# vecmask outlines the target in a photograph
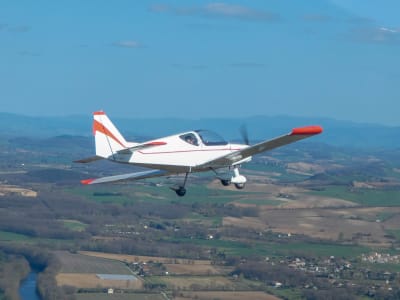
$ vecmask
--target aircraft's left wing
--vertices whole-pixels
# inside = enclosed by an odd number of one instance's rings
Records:
[[[81,180],[81,183],[86,185],[102,183],[119,181],[126,180],[135,180],[154,177],[164,176],[169,174],[169,172],[164,170],[150,170],[146,171],[138,172],[111,176],[104,177],[93,179],[89,179]]]
[[[213,160],[207,162],[199,167],[205,168],[210,167],[219,167],[230,166],[247,158],[253,155],[274,149],[275,148],[301,140],[315,135],[320,133],[324,130],[319,126],[308,126],[306,127],[294,128],[290,133],[273,139],[264,141],[260,143],[253,145],[231,153]]]

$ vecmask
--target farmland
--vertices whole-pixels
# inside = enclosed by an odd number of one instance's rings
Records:
[[[109,295],[111,294],[99,293],[82,293],[77,295],[76,299],[79,300],[165,300],[165,298],[162,294],[158,293],[157,294],[151,293],[133,293],[115,294]]]
[[[137,278],[134,280],[121,280],[103,279],[98,276],[98,274],[132,275],[132,272],[128,266],[119,261],[93,256],[88,256],[80,254],[58,251],[56,255],[60,262],[62,267],[56,277],[57,284],[61,286],[73,286],[77,288],[91,288],[108,287],[130,289],[138,289],[142,288],[142,281]]]
[[[206,299],[210,299],[233,300],[237,300],[246,299],[253,300],[251,299],[268,300],[276,300],[280,298],[261,292],[187,292],[175,298],[176,300],[199,299],[199,300]]]
[[[130,270],[121,262],[104,258],[97,257],[71,253],[67,252],[55,252],[56,256],[60,260],[62,267],[60,271],[62,273],[83,273],[116,274],[131,274]]]
[[[23,170],[5,166],[1,174],[7,182],[0,197],[0,247],[4,253],[25,256],[40,266],[42,294],[57,294],[59,299],[166,299],[273,299],[280,298],[295,299],[322,298],[329,293],[367,298],[371,289],[390,297],[398,290],[399,266],[396,259],[400,249],[400,175],[400,161],[386,159],[381,153],[356,156],[334,149],[321,158],[315,158],[313,150],[305,146],[299,152],[289,149],[256,158],[242,170],[249,181],[244,190],[237,190],[231,186],[223,188],[212,172],[190,176],[187,195],[180,199],[168,188],[184,179],[179,176],[116,184],[93,186],[79,186],[79,179],[125,172],[126,166],[107,165],[103,162],[89,166],[69,166],[65,162],[69,154],[56,155],[48,162],[35,161],[24,165]],[[395,259],[380,265],[360,259],[369,253],[389,254]],[[103,279],[100,275],[134,276],[135,280]],[[372,155],[379,156],[379,164],[370,166],[373,162]],[[111,286],[115,290],[113,295],[105,294]],[[27,196],[23,191],[36,192],[35,196]],[[12,152],[16,160],[22,159],[17,152]]]

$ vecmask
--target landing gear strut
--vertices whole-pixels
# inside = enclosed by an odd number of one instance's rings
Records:
[[[189,172],[187,172],[185,176],[184,182],[182,186],[175,187],[171,187],[171,189],[175,191],[178,196],[183,197],[186,193],[186,189],[185,187],[187,180]]]

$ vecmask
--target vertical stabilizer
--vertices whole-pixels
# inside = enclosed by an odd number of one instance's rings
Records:
[[[94,120],[93,123],[93,132],[95,139],[96,155],[106,158],[111,158],[117,151],[122,150],[128,148],[131,143],[128,143],[111,121],[103,111],[98,111],[93,113]]]

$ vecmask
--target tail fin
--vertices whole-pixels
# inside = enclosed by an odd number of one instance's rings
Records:
[[[95,139],[96,155],[105,158],[109,158],[118,151],[128,148],[132,143],[127,142],[125,139],[111,121],[103,111],[98,111],[93,113],[94,120],[93,123],[93,132]]]

